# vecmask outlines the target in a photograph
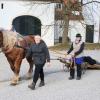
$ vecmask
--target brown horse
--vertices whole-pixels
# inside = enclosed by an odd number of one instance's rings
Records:
[[[19,37],[17,36],[21,36],[21,35],[15,32],[3,30],[4,31],[0,31],[0,47],[2,50],[2,51],[5,55],[9,63],[11,68],[14,73],[14,77],[12,79],[11,83],[12,85],[16,85],[19,81],[19,76],[20,68],[22,61],[25,57],[26,53],[26,49],[23,49],[25,48],[29,45],[28,44],[34,43],[34,37],[30,35],[30,36]],[[30,66],[27,74],[27,77],[30,77],[31,73],[32,75],[33,67],[33,63],[32,56],[31,56],[27,58],[26,58]],[[22,48],[20,48],[14,45],[16,44],[22,47]]]

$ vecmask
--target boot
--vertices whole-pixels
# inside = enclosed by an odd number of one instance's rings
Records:
[[[35,90],[35,83],[33,81],[29,86],[28,84],[28,88],[33,89],[31,90]]]
[[[76,80],[80,80],[81,78],[82,77],[77,77]]]
[[[70,80],[74,79],[74,77],[70,76],[69,79]]]
[[[39,87],[41,87],[45,85],[45,82],[43,81],[41,81],[39,85]]]
[[[70,75],[69,80],[70,80],[74,79],[75,69],[70,69]]]
[[[77,64],[77,76],[76,80],[80,80],[81,79],[81,75],[82,71],[81,72],[82,68],[81,70],[81,64]]]

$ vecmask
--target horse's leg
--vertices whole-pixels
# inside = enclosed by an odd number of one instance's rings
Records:
[[[20,77],[19,76],[20,68],[22,60],[23,59],[19,57],[18,56],[14,62],[14,73],[15,75],[11,82],[11,85],[15,85],[19,83],[18,82]]]
[[[7,58],[8,61],[10,65],[11,70],[14,72],[15,75],[15,73],[14,61],[13,61],[9,58]],[[15,83],[15,76],[11,79],[11,84],[14,85]]]
[[[29,66],[30,66],[28,71],[26,75],[26,78],[29,79],[32,77],[33,67],[33,63],[34,65],[32,58],[30,57],[31,58],[26,58],[29,64]]]
[[[15,75],[15,66],[14,65],[15,61],[11,59],[8,57],[7,58],[8,61],[10,65],[11,70],[14,72]],[[12,78],[12,82],[15,78],[15,76]]]
[[[14,66],[14,62],[9,58],[7,58],[8,61],[10,65],[11,70],[14,72],[15,68]]]

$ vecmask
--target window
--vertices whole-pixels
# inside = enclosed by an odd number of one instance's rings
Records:
[[[4,7],[4,4],[2,2],[1,4],[1,9],[5,8]]]
[[[86,42],[93,43],[94,37],[94,25],[86,25]]]
[[[62,9],[62,4],[58,3],[57,5],[56,3],[56,8],[58,9]]]
[[[15,30],[17,32],[25,36],[26,35],[34,35],[38,34],[41,35],[41,21],[37,18],[33,16],[25,15],[21,16],[19,16],[14,19],[12,23],[13,27]]]

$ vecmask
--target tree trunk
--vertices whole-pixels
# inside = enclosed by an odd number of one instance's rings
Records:
[[[69,4],[67,2],[67,5],[64,5],[63,3],[63,18],[64,24],[64,28],[62,36],[62,43],[68,43],[68,35],[69,23]]]

